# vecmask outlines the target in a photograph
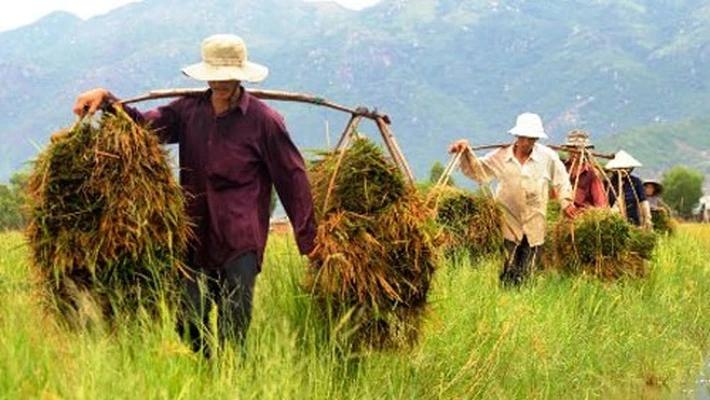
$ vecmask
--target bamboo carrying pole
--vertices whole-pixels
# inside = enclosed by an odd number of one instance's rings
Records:
[[[605,172],[603,167],[596,162],[596,158],[614,159],[614,155],[602,153],[592,152],[586,148],[581,148],[573,146],[548,144],[547,146],[554,150],[567,152],[568,153],[580,153],[581,158],[592,163],[596,170],[601,174],[603,179],[608,183],[608,188],[616,195],[615,183],[613,183]],[[472,151],[492,149],[506,147],[513,143],[504,143],[502,144],[493,144],[470,147]],[[576,191],[576,181],[575,183],[575,193]]]
[[[615,197],[618,196],[618,191],[616,187],[616,182],[612,182],[602,166],[596,161],[596,158],[613,159],[615,155],[611,154],[593,152],[586,148],[580,148],[575,146],[546,144],[546,146],[557,151],[563,151],[569,153],[578,153],[582,159],[591,163],[597,171],[601,174],[603,179],[608,185],[607,189],[613,193]],[[513,143],[503,143],[499,144],[492,144],[470,147],[471,151],[485,150],[506,147],[511,145]],[[576,191],[577,184],[575,183],[574,190]]]
[[[576,147],[571,146],[561,145],[546,144],[546,146],[554,150],[568,152],[578,152],[582,151],[587,153],[595,157],[610,159],[614,158],[613,154],[600,153],[592,152],[586,149],[582,150]],[[471,147],[471,150],[475,151],[482,150],[493,149],[497,148],[506,147],[513,143],[502,143],[500,144],[493,144]]]
[[[545,145],[555,150],[569,152],[581,152],[586,153],[595,157],[609,159],[614,159],[614,154],[599,153],[590,151],[587,149],[581,149],[577,147],[573,146],[561,145]]]
[[[328,101],[324,98],[307,94],[281,91],[265,90],[246,88],[247,92],[260,99],[300,102],[318,105],[344,112],[350,113],[351,117],[335,148],[340,148],[346,142],[345,137],[356,133],[356,129],[361,119],[366,118],[373,120],[376,124],[392,159],[411,185],[415,184],[414,176],[389,127],[390,121],[389,117],[374,110],[370,110],[365,107],[350,108]],[[185,88],[181,89],[170,89],[154,90],[140,96],[118,101],[117,104],[128,104],[142,101],[165,98],[197,95],[205,92],[206,88]]]
[[[329,108],[349,113],[355,115],[361,115],[371,119],[381,116],[388,119],[388,117],[381,115],[376,111],[371,111],[364,107],[360,107],[353,109],[328,101],[321,97],[308,94],[282,91],[267,90],[247,88],[245,90],[259,99],[268,100],[274,100],[298,102],[320,105]],[[142,101],[173,97],[180,97],[184,96],[197,95],[205,92],[206,88],[181,88],[177,89],[168,89],[154,90],[140,96],[118,101],[119,104],[128,104]]]

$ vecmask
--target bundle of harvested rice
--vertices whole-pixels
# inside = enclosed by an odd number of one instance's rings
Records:
[[[644,260],[648,260],[652,259],[654,251],[656,247],[658,239],[658,234],[651,230],[644,230],[633,225],[631,228],[631,233],[629,243],[629,252],[634,254]]]
[[[141,307],[151,312],[156,311],[163,301],[172,299],[172,289],[190,233],[181,189],[174,179],[166,150],[160,146],[154,133],[134,123],[120,108],[115,114],[104,113],[98,122],[85,120],[62,132],[36,159],[29,184],[31,216],[27,232],[34,267],[51,295],[48,299],[69,320],[81,313],[85,298],[89,298],[105,317],[113,318],[124,312],[134,312]]]
[[[369,348],[378,349],[403,347],[416,342],[437,257],[435,250],[436,228],[432,215],[417,192],[404,184],[400,173],[373,143],[366,139],[358,139],[344,152],[340,170],[335,170],[340,153],[331,154],[312,168],[310,172],[317,208],[328,210],[319,215],[314,262],[310,265],[306,280],[306,287],[312,294],[323,315],[335,319],[347,335],[336,338],[355,349]],[[329,182],[332,175],[336,178],[328,206],[323,207],[328,189],[322,182]]]
[[[672,217],[669,210],[665,208],[660,208],[651,211],[652,220],[654,231],[663,234],[667,234],[671,235],[675,233],[678,223]]]
[[[444,251],[446,256],[451,257],[463,253],[469,256],[471,262],[477,261],[481,257],[502,254],[503,246],[502,221],[503,215],[499,204],[490,196],[480,192],[473,194],[464,190],[450,187],[438,187],[433,189],[429,195],[431,205],[436,211],[436,221],[442,227],[444,240]]]
[[[313,164],[310,175],[313,194],[318,218],[331,211],[338,210],[345,210],[356,213],[363,214],[378,212],[395,202],[402,197],[405,191],[405,182],[400,172],[392,162],[385,158],[375,144],[365,139],[356,139],[352,146],[348,151],[348,155],[342,158],[339,165],[339,157],[335,155],[331,156],[325,155],[323,159]],[[337,167],[338,173],[332,187],[331,179]],[[320,207],[326,203],[326,196],[328,196],[327,208]]]
[[[546,247],[545,251],[551,253],[546,255],[547,260],[553,267],[574,273],[585,272],[604,278],[618,278],[624,276],[643,277],[646,273],[646,260],[650,259],[656,243],[655,233],[643,231],[632,226],[619,214],[610,210],[601,208],[592,208],[586,210],[572,221],[564,220],[551,231],[552,244]]]

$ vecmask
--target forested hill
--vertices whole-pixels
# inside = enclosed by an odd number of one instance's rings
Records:
[[[707,0],[530,1],[522,0],[387,0],[357,13],[329,3],[307,3],[300,0],[144,0],[85,21],[66,13],[55,13],[31,25],[0,34],[0,180],[4,180],[33,155],[53,131],[72,123],[71,107],[78,92],[97,86],[106,86],[120,96],[131,97],[153,89],[196,85],[182,76],[179,68],[199,60],[200,39],[214,33],[229,32],[243,36],[250,47],[250,58],[270,67],[271,75],[260,87],[317,94],[344,105],[376,107],[392,116],[394,133],[418,178],[425,177],[433,161],[446,161],[445,144],[463,135],[478,144],[504,141],[517,113],[529,110],[541,113],[552,135],[551,142],[559,142],[569,128],[582,127],[601,140],[617,133],[621,143],[610,142],[609,146],[625,147],[622,133],[644,125],[645,131],[664,136],[664,125],[707,116],[710,109],[710,6]],[[275,104],[286,117],[295,139],[304,148],[324,147],[326,122],[334,137],[344,126],[348,116],[309,105]],[[658,153],[663,160],[645,160],[646,165],[680,163],[707,166],[707,140],[691,135],[674,137],[680,147],[697,151]],[[633,139],[649,144],[643,133]],[[374,125],[364,124],[365,132],[374,132]],[[697,132],[708,133],[694,121]]]

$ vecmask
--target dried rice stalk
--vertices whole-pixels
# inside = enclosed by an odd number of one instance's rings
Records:
[[[503,246],[503,215],[499,204],[494,198],[487,194],[479,192],[475,194],[460,189],[443,186],[436,186],[428,196],[433,200],[430,205],[436,210],[436,221],[442,228],[444,239],[444,251],[447,256],[454,257],[463,253],[468,256],[472,264],[482,257],[502,254]]]
[[[76,314],[80,305],[77,293],[86,293],[97,302],[105,316],[115,317],[124,312],[132,313],[143,307],[155,313],[162,301],[171,299],[173,282],[178,272],[190,233],[181,189],[174,179],[167,152],[159,143],[154,133],[135,123],[119,108],[115,114],[105,113],[96,124],[89,120],[82,121],[54,136],[54,141],[36,158],[29,185],[31,218],[26,232],[32,253],[32,263],[51,295],[50,300],[64,315]]]
[[[548,236],[544,251],[546,266],[574,273],[586,272],[603,278],[642,277],[647,273],[647,261],[651,260],[657,237],[655,233],[641,230],[629,224],[623,216],[610,210],[601,208],[593,208],[585,211],[572,221],[564,220],[554,226]]]
[[[305,285],[313,295],[323,315],[328,315],[347,326],[347,337],[339,338],[355,348],[394,348],[411,344],[417,341],[420,321],[426,306],[426,298],[435,266],[435,228],[431,214],[416,191],[405,185],[398,168],[383,156],[381,150],[366,139],[357,139],[345,152],[340,169],[335,168],[340,153],[327,155],[311,169],[310,173],[317,210],[321,209],[333,174],[337,173],[332,197],[324,211],[318,215],[319,224],[315,250],[316,260],[310,266]]]

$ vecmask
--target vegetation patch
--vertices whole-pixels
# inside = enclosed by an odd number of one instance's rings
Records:
[[[627,276],[642,277],[647,273],[647,261],[651,259],[658,235],[651,231],[644,231],[631,225],[618,213],[602,208],[592,208],[585,211],[573,220],[564,219],[550,228],[549,244],[545,248],[545,261],[548,266],[573,273],[585,272],[603,278],[618,278]]]
[[[434,188],[428,195],[436,212],[436,220],[442,229],[445,253],[449,258],[463,253],[469,256],[472,264],[482,257],[503,254],[502,209],[496,200],[492,197],[480,192],[474,194],[466,191],[448,186]]]
[[[277,235],[269,239],[264,265],[255,291],[253,319],[244,350],[225,351],[210,361],[196,355],[175,333],[174,313],[169,308],[163,318],[137,318],[115,328],[72,331],[56,329],[55,320],[39,308],[28,260],[29,248],[20,233],[0,234],[0,360],[0,393],[8,399],[75,398],[104,398],[107,392],[112,399],[158,398],[363,399],[557,399],[575,398],[606,399],[646,399],[698,397],[708,390],[707,350],[710,346],[710,269],[706,258],[710,248],[710,224],[681,224],[676,235],[660,237],[647,279],[605,281],[550,271],[535,275],[530,284],[513,291],[499,286],[499,260],[485,260],[476,268],[460,268],[445,262],[436,272],[427,297],[429,303],[417,347],[396,351],[359,353],[357,358],[344,359],[335,344],[324,340],[322,320],[314,318],[320,307],[302,292],[301,283],[308,270],[290,235]]]
[[[651,211],[652,221],[653,225],[653,229],[657,232],[661,234],[667,234],[671,235],[675,233],[678,224],[676,220],[672,217],[668,209],[664,208],[660,208]]]

